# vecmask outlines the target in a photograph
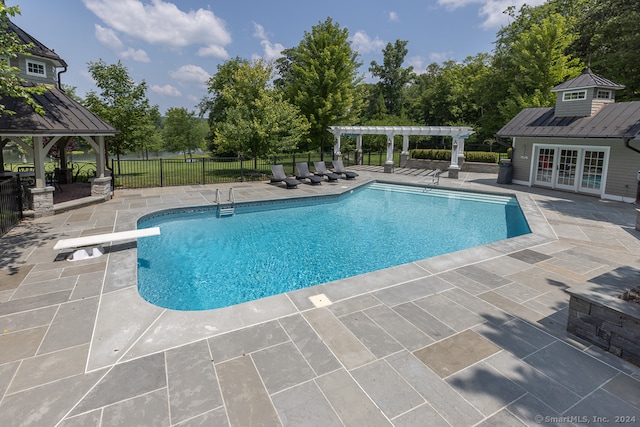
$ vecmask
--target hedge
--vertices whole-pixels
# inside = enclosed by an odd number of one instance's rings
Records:
[[[410,156],[414,159],[445,160],[451,160],[451,150],[435,149],[413,149]],[[500,154],[495,152],[488,152],[466,151],[464,152],[465,162],[499,163]]]

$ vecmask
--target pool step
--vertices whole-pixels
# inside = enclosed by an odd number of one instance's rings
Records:
[[[233,206],[220,206],[218,210],[218,216],[220,217],[225,216],[229,216],[234,215],[235,211],[235,207]]]
[[[376,182],[371,184],[369,188],[379,190],[391,191],[403,193],[427,195],[434,197],[440,197],[463,200],[476,201],[506,205],[514,202],[512,197],[480,193],[473,193],[454,190],[446,190],[430,187],[410,186],[406,186],[394,184],[389,184]]]

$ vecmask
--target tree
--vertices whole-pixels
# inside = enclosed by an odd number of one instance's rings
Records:
[[[522,32],[516,37],[510,50],[510,58],[512,65],[520,77],[513,81],[510,87],[511,97],[501,105],[505,116],[511,117],[518,113],[522,108],[531,107],[542,107],[555,105],[555,94],[550,91],[554,86],[580,74],[584,67],[580,60],[565,53],[575,38],[573,33],[569,31],[567,20],[561,15],[557,13],[552,13],[539,23],[533,23],[529,29]]]
[[[102,118],[121,132],[109,141],[109,150],[117,156],[118,164],[123,153],[136,151],[144,148],[144,144],[153,128],[151,118],[149,102],[146,96],[146,83],[143,81],[137,85],[129,76],[127,69],[119,61],[115,64],[107,65],[102,59],[97,62],[88,62],[89,70],[97,86],[102,91],[98,94],[91,90],[86,96],[85,104],[91,111]]]
[[[201,125],[202,120],[196,117],[194,112],[189,112],[184,108],[170,108],[166,114],[166,120],[163,132],[166,150],[172,152],[183,152],[186,160],[187,153],[191,158],[193,152],[203,148],[204,137],[206,136],[207,128]]]
[[[232,66],[223,68],[228,71],[235,68],[230,74],[224,73],[219,77],[225,81],[224,86],[217,81],[215,75],[210,84],[210,88],[222,88],[219,92],[214,93],[213,97],[219,105],[225,105],[224,110],[219,110],[217,115],[223,119],[215,123],[215,142],[221,151],[232,151],[241,156],[247,155],[253,157],[257,169],[257,157],[281,152],[294,150],[309,130],[309,123],[300,113],[299,109],[283,99],[281,94],[273,89],[269,84],[273,77],[273,71],[271,66],[260,60],[252,63],[244,61],[238,62],[234,60]]]
[[[215,142],[215,134],[219,123],[225,122],[226,113],[231,105],[223,95],[224,88],[233,84],[234,75],[241,66],[249,64],[249,61],[236,57],[218,65],[216,74],[208,80],[208,94],[204,96],[199,105],[201,117],[208,113],[209,133],[208,138],[208,150],[212,152],[216,152],[218,148]]]
[[[403,116],[403,90],[415,77],[412,66],[402,69],[402,65],[408,52],[406,46],[409,41],[396,40],[395,44],[388,43],[383,51],[383,65],[379,65],[376,61],[372,61],[369,70],[374,77],[378,77],[381,80],[377,83],[378,91],[382,96],[387,110],[389,114]]]
[[[640,2],[636,0],[587,0],[587,7],[582,8],[583,14],[578,17],[578,23],[576,29],[579,36],[571,48],[574,55],[589,61],[592,69],[597,73],[626,86],[625,90],[615,97],[627,100],[640,99],[640,32],[637,28],[640,17]]]
[[[329,125],[346,125],[355,123],[359,115],[362,104],[362,98],[358,86],[362,80],[358,75],[358,68],[361,64],[357,60],[358,54],[352,50],[348,38],[348,29],[342,29],[328,17],[324,22],[320,22],[309,32],[305,32],[303,40],[295,47],[283,50],[283,56],[276,61],[280,77],[275,84],[283,91],[286,99],[299,108],[310,124],[311,148],[319,148],[322,154],[332,136],[328,131]]]
[[[33,44],[22,44],[18,37],[9,27],[9,18],[21,14],[18,6],[7,7],[2,0],[0,3],[0,59],[0,96],[14,98],[22,99],[34,109],[38,114],[43,115],[45,110],[33,99],[32,95],[40,95],[51,86],[39,85],[36,86],[26,85],[26,81],[21,77],[19,68],[10,65],[8,60],[16,58],[20,54],[27,54]],[[4,103],[0,103],[0,116],[7,114],[15,114],[15,112],[6,108]]]

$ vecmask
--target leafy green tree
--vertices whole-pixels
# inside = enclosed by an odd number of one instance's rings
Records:
[[[549,91],[556,85],[580,74],[585,67],[580,60],[565,53],[574,40],[574,33],[570,32],[566,18],[557,13],[552,13],[539,23],[532,24],[529,30],[521,32],[515,39],[511,48],[511,62],[519,77],[513,81],[510,87],[511,96],[502,104],[503,114],[507,117],[516,115],[522,108],[551,106],[555,104],[555,94]]]
[[[213,153],[217,151],[218,147],[215,142],[215,134],[219,123],[225,122],[227,110],[232,106],[227,99],[223,95],[224,88],[234,83],[234,76],[240,67],[249,64],[249,61],[239,57],[235,57],[217,66],[217,71],[215,75],[211,77],[207,83],[208,89],[208,93],[204,96],[199,105],[200,112],[200,116],[204,116],[208,113],[209,133],[207,137],[208,146],[207,149]]]
[[[224,74],[220,76],[226,83],[222,85],[212,81],[210,87],[220,87],[221,91],[212,95],[218,102],[226,107],[219,115],[223,119],[215,122],[215,142],[221,151],[234,152],[242,156],[248,155],[254,158],[256,169],[258,157],[275,153],[295,150],[298,144],[308,132],[309,126],[307,121],[300,113],[299,109],[282,98],[281,94],[268,84],[273,78],[272,66],[262,61],[257,61],[253,63],[232,61],[239,66],[230,75]]]
[[[394,115],[403,116],[403,93],[405,88],[415,77],[412,66],[403,69],[402,65],[408,52],[407,45],[409,41],[396,40],[395,44],[388,43],[383,51],[383,64],[379,65],[376,61],[372,61],[369,70],[373,76],[379,78],[377,85],[379,94],[382,96],[388,113]]]
[[[640,99],[640,47],[640,32],[637,28],[640,21],[640,2],[636,0],[587,0],[587,5],[582,9],[582,13],[578,18],[576,29],[579,36],[571,48],[573,54],[590,62],[590,67],[597,73],[618,83],[626,85],[626,89],[615,97],[625,100],[635,100]]]
[[[4,0],[0,4],[0,59],[0,96],[13,98],[22,99],[34,109],[39,114],[44,114],[43,108],[34,100],[32,96],[41,94],[50,87],[45,85],[31,86],[25,85],[26,81],[21,77],[19,68],[10,66],[8,60],[16,58],[20,54],[27,54],[32,45],[30,44],[22,44],[18,37],[9,27],[9,22],[10,18],[20,14],[19,6],[6,7]],[[4,103],[0,103],[0,116],[16,114],[15,112],[7,109]]]
[[[166,114],[166,120],[163,132],[166,150],[172,152],[183,152],[186,160],[187,153],[191,158],[193,152],[203,148],[204,138],[207,132],[207,128],[200,125],[203,120],[195,116],[195,112],[189,112],[184,108],[170,108]]]
[[[323,22],[319,22],[310,32],[305,31],[304,37],[298,46],[283,50],[283,56],[276,61],[277,68],[281,77],[275,83],[283,92],[286,99],[299,108],[310,124],[311,149],[319,149],[322,154],[333,137],[328,131],[329,125],[349,125],[357,121],[362,105],[362,94],[358,86],[361,82],[361,78],[358,74],[358,54],[351,49],[348,30],[333,22],[330,17]]]
[[[109,151],[116,155],[119,163],[122,154],[142,149],[147,138],[153,126],[151,119],[149,102],[146,96],[146,83],[143,81],[137,85],[129,76],[128,71],[119,61],[115,64],[108,65],[102,59],[97,62],[88,62],[89,71],[101,93],[91,91],[86,95],[85,104],[90,110],[118,129],[120,133],[109,141]]]

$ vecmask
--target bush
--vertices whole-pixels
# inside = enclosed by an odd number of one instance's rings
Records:
[[[412,151],[412,158],[415,159],[441,160],[451,160],[451,150],[433,149],[416,149]]]
[[[433,149],[416,149],[412,151],[412,158],[415,159],[442,160],[451,160],[451,150]],[[465,151],[464,154],[466,163],[468,162],[499,163],[499,153],[491,152]]]

